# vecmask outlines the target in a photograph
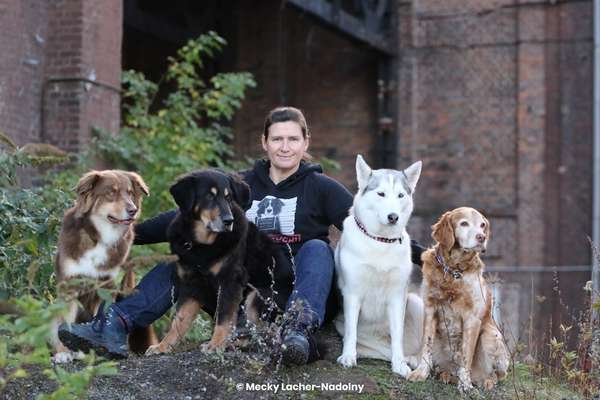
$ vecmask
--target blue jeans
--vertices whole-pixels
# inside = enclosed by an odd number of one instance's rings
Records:
[[[144,327],[149,325],[166,313],[177,301],[178,293],[176,285],[176,264],[174,263],[159,263],[149,272],[145,275],[137,286],[132,294],[117,302],[111,306],[118,315],[125,320],[129,331],[137,327]]]
[[[314,239],[306,242],[301,247],[294,258],[296,280],[295,278],[294,288],[288,300],[287,306],[289,309],[291,302],[300,299],[304,300],[316,314],[318,318],[318,325],[321,326],[324,322],[327,305],[327,301],[332,287],[334,272],[334,258],[333,251],[329,245],[322,240]]]
[[[127,322],[128,331],[135,327],[146,327],[163,315],[176,303],[178,295],[176,284],[176,270],[175,263],[160,263],[141,279],[134,293],[111,306],[116,313]],[[334,270],[334,263],[333,252],[330,246],[322,240],[312,239],[303,244],[294,258],[295,270],[296,277],[293,291],[288,300],[288,307],[293,300],[302,299],[311,307],[318,317],[318,324],[322,325],[324,321],[327,302],[332,286]]]

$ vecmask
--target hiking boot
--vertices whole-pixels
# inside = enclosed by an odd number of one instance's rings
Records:
[[[282,360],[284,364],[288,366],[295,365],[304,365],[320,358],[316,343],[312,335],[303,333],[298,331],[289,331],[284,337],[282,345]]]
[[[307,303],[300,300],[298,300],[290,306],[286,312],[282,326],[282,343],[281,347],[283,364],[288,366],[293,365],[303,365],[321,358],[313,335],[320,325],[317,315]]]
[[[97,315],[90,321],[86,323],[74,324],[68,324],[64,323],[59,326],[58,332],[59,338],[63,344],[71,350],[88,352],[91,348],[99,355],[111,359],[119,359],[128,357],[128,344],[127,340],[128,334],[127,328],[125,323],[119,315],[109,306],[106,316],[103,311],[103,307],[100,307]]]

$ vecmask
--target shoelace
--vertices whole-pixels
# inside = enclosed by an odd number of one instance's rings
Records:
[[[95,317],[91,320],[87,322],[81,324],[81,325],[90,326],[93,331],[98,333],[102,332],[104,327],[111,325],[110,319],[112,311],[113,310],[109,311],[108,319],[104,314],[103,311],[103,303],[99,308],[98,312]]]

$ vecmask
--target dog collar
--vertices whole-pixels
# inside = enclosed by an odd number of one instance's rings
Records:
[[[436,260],[442,268],[445,276],[448,272],[452,275],[454,279],[461,279],[462,277],[462,272],[459,271],[455,269],[451,269],[444,261],[444,260],[440,254],[436,252],[435,256]]]
[[[394,238],[389,238],[376,236],[369,234],[364,226],[360,223],[356,217],[354,215],[354,219],[359,229],[367,236],[377,241],[385,243],[393,243],[397,241],[400,245],[402,242],[402,237]]]

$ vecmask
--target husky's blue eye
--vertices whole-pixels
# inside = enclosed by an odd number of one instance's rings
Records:
[[[401,192],[398,196],[399,198],[403,198],[404,196],[403,192],[402,194]]]
[[[377,194],[381,197],[385,197],[385,193],[383,192],[377,192]]]

